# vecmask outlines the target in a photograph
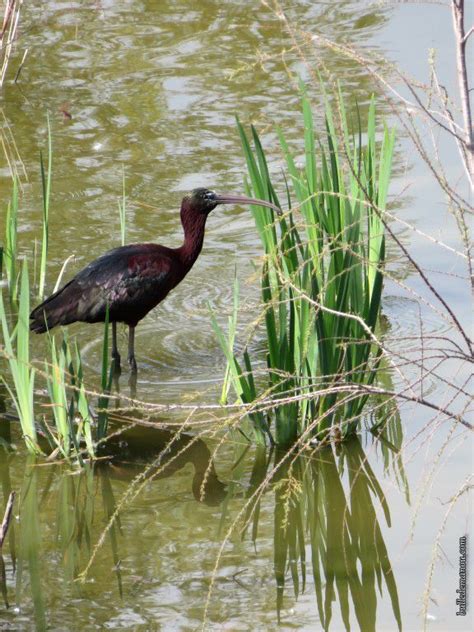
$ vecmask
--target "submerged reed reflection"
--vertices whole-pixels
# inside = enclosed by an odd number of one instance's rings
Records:
[[[39,510],[38,470],[35,466],[36,459],[32,456],[28,456],[26,461],[24,478],[20,494],[20,519],[18,545],[18,555],[16,575],[16,600],[17,604],[23,603],[23,591],[27,588],[32,601],[35,630],[46,630],[45,598],[43,592],[43,566],[41,554],[41,526]]]
[[[274,515],[274,571],[276,583],[276,606],[279,622],[282,616],[285,590],[289,582],[296,598],[306,589],[308,563],[311,567],[318,613],[323,630],[329,630],[334,613],[333,606],[337,601],[344,627],[348,631],[357,620],[358,628],[367,632],[376,630],[377,601],[383,597],[383,585],[388,593],[397,627],[400,631],[402,626],[397,587],[377,513],[377,505],[381,507],[387,526],[391,524],[390,512],[385,496],[357,436],[342,445],[321,447],[310,455],[289,457],[286,451],[275,451],[272,472],[268,461],[262,458],[262,452],[257,453],[249,491],[250,498],[258,486],[257,482],[270,476],[275,496]],[[259,498],[248,511],[247,518],[252,521],[253,540],[258,540]],[[310,563],[306,560],[310,552]]]
[[[191,481],[192,494],[195,500],[211,507],[219,505],[225,495],[225,486],[218,478],[209,449],[203,440],[184,434],[177,438],[173,432],[152,428],[136,427],[124,431],[104,446],[108,458],[74,471],[69,464],[47,464],[31,457],[26,461],[19,497],[19,525],[11,525],[8,537],[10,557],[3,573],[0,559],[0,588],[7,611],[12,601],[16,602],[16,613],[9,614],[18,624],[20,611],[33,614],[35,630],[45,630],[48,625],[48,612],[55,598],[49,593],[51,568],[59,561],[60,573],[67,582],[59,582],[63,591],[79,603],[88,595],[89,587],[76,581],[92,555],[99,539],[105,535],[108,542],[99,566],[108,570],[105,574],[98,568],[98,574],[112,595],[119,595],[118,607],[125,598],[122,559],[127,558],[130,533],[122,528],[121,513],[117,512],[124,482],[132,484],[140,474],[150,480],[172,477],[187,465],[192,464],[194,471]],[[5,500],[12,488],[7,448],[3,444],[0,448],[4,453],[0,461],[0,474]],[[52,523],[45,522],[42,515],[52,510]],[[10,596],[12,578],[15,582],[15,599]],[[115,574],[116,590],[111,592],[114,583],[111,579]]]
[[[57,599],[67,599],[73,617],[79,604],[105,590],[113,607],[103,620],[129,609],[138,588],[151,598],[172,591],[194,594],[194,608],[200,608],[209,571],[201,571],[204,558],[212,565],[218,546],[228,532],[228,521],[235,508],[247,503],[244,529],[257,546],[260,539],[273,545],[273,576],[276,582],[276,613],[270,604],[269,615],[285,623],[290,588],[296,598],[308,600],[310,584],[315,596],[313,620],[319,619],[323,630],[344,628],[375,631],[382,593],[388,594],[388,604],[393,614],[394,626],[401,630],[401,617],[396,583],[382,531],[384,520],[390,527],[390,513],[382,488],[357,437],[343,445],[321,447],[301,455],[281,450],[257,450],[249,463],[251,452],[247,449],[233,466],[228,486],[221,481],[214,466],[212,450],[199,437],[150,428],[134,427],[118,436],[107,445],[107,458],[77,472],[68,465],[48,464],[30,459],[24,471],[19,502],[20,524],[11,524],[10,555],[18,557],[16,577],[7,558],[4,597],[18,608],[3,611],[16,625],[25,617],[34,618],[36,630],[47,629]],[[141,523],[138,529],[129,504],[121,505],[124,490],[131,488],[139,475],[147,482],[147,491],[137,497]],[[182,498],[186,511],[168,515],[181,488],[174,483],[179,477],[187,488],[188,500]],[[7,453],[0,471],[5,494],[11,490]],[[77,581],[91,557],[95,558],[85,584]],[[238,564],[243,568],[252,563],[252,556],[242,549]],[[102,537],[104,545],[95,559],[97,544]],[[187,553],[178,564],[176,550]],[[243,496],[241,483],[245,478],[248,482]],[[216,530],[220,511],[224,520]],[[12,578],[16,583],[16,594],[12,594]]]

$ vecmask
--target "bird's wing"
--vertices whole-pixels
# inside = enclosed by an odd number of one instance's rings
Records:
[[[75,276],[74,280],[81,294],[80,303],[82,302],[91,319],[104,315],[108,304],[112,316],[121,310],[135,309],[152,303],[156,304],[163,299],[173,286],[173,260],[166,250],[153,244],[141,244],[117,248],[106,253],[90,264]]]
[[[138,321],[153,307],[161,301],[175,284],[172,253],[168,249],[152,244],[136,244],[110,250],[89,264],[61,289],[47,299],[31,313],[31,329],[41,332],[60,324],[64,325],[77,321],[96,322],[104,320],[108,306],[110,318],[127,322]]]

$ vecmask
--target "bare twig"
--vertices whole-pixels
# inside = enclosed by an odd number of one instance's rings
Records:
[[[2,87],[10,59],[12,47],[16,36],[20,14],[21,6],[24,0],[7,0],[5,8],[4,16],[0,33],[0,88]]]
[[[22,70],[25,63],[26,58],[30,49],[26,48],[19,66],[16,72],[13,82],[16,84],[20,76],[20,74]]]

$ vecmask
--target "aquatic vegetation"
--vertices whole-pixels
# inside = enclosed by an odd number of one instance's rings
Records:
[[[105,317],[102,351],[101,384],[101,393],[98,399],[97,428],[97,440],[101,441],[107,436],[108,420],[108,415],[107,411],[110,399],[109,396],[115,369],[113,361],[109,366],[109,346],[108,342],[109,330],[109,312],[107,308]]]
[[[20,422],[27,450],[35,454],[43,454],[49,448],[67,458],[73,458],[83,466],[83,454],[94,457],[96,453],[96,443],[104,439],[107,431],[109,393],[112,380],[112,370],[108,365],[108,321],[104,331],[101,389],[98,400],[96,426],[91,411],[90,397],[84,383],[81,353],[77,341],[72,345],[65,333],[59,345],[56,338],[48,333],[47,355],[40,360],[41,367],[36,366],[30,350],[30,304],[31,287],[26,259],[21,263],[18,246],[18,221],[19,197],[18,178],[12,177],[12,195],[7,207],[4,244],[2,248],[2,264],[0,271],[4,273],[10,301],[9,310],[5,304],[3,294],[0,290],[0,317],[3,341],[3,352],[9,371],[9,377],[2,375],[1,380],[11,398]],[[49,212],[52,154],[51,130],[48,118],[48,165],[46,169],[41,154],[41,174],[43,197],[42,230],[42,244],[39,265],[38,296],[44,295],[45,274],[48,260]],[[42,399],[35,390],[38,376],[44,379],[48,393],[46,409],[52,413],[53,426],[48,421]],[[34,269],[37,269],[36,250],[34,256]],[[61,270],[57,285],[64,270],[67,260]]]
[[[56,338],[49,336],[49,359],[44,361],[44,371],[46,378],[49,397],[49,404],[53,411],[53,417],[55,424],[55,431],[51,432],[44,419],[42,425],[45,427],[53,448],[56,447],[65,458],[72,456],[83,466],[82,452],[85,444],[85,451],[91,457],[95,456],[95,444],[93,436],[93,419],[88,398],[83,380],[82,360],[79,348],[76,342],[73,350],[65,333],[61,345],[57,349]]]
[[[29,451],[35,454],[43,454],[49,441],[52,450],[57,450],[66,458],[74,456],[82,463],[82,454],[83,450],[91,456],[95,456],[95,445],[92,432],[92,418],[88,396],[83,380],[82,361],[77,343],[72,351],[68,338],[64,337],[58,349],[55,337],[49,337],[49,355],[43,361],[44,367],[42,371],[36,367],[30,354],[29,301],[30,288],[28,276],[28,268],[25,260],[22,267],[19,292],[19,305],[17,314],[12,314],[13,327],[9,326],[3,297],[0,291],[0,318],[4,343],[4,353],[9,370],[9,379],[2,375],[2,380],[12,400],[20,422],[25,443]],[[54,426],[50,427],[45,414],[39,414],[43,404],[34,388],[38,373],[45,378],[48,395],[46,409],[52,412]]]
[[[119,213],[120,225],[121,245],[124,246],[126,241],[126,218],[127,198],[126,194],[125,171],[124,167],[123,165],[122,176],[122,198],[118,200],[118,209]]]
[[[15,300],[17,292],[17,258],[18,210],[18,179],[14,176],[13,182],[11,199],[7,205],[5,224],[5,229],[4,244],[2,250],[2,275],[4,267],[11,300]]]
[[[17,297],[18,269],[17,263],[19,258],[18,245],[19,180],[17,173],[12,173],[12,189],[11,198],[7,205],[6,213],[3,252],[3,261],[11,300],[15,301]],[[48,254],[49,232],[49,211],[51,192],[52,166],[52,137],[49,116],[47,120],[48,140],[48,158],[47,166],[45,166],[42,152],[40,152],[40,165],[42,189],[42,238],[39,265],[37,259],[36,245],[33,254],[33,276],[36,280],[36,271],[39,266],[38,295],[39,299],[43,296],[44,292]]]
[[[243,541],[250,540],[258,558],[268,543],[268,511],[273,514],[273,562],[275,605],[278,622],[285,625],[288,615],[288,602],[296,601],[305,593],[304,608],[308,608],[308,596],[314,593],[315,607],[323,630],[340,629],[350,630],[357,621],[357,629],[375,632],[378,611],[384,598],[388,599],[394,620],[393,629],[402,629],[402,617],[396,579],[384,537],[385,523],[390,529],[392,520],[386,496],[359,438],[355,435],[342,444],[319,444],[315,449],[305,450],[301,442],[289,449],[256,447],[251,472],[240,464],[247,450],[236,450],[232,484],[228,486],[226,502],[222,506],[221,522],[224,541],[237,531]],[[230,500],[240,493],[243,486],[246,502],[240,512],[232,517]],[[211,584],[208,599],[214,589]]]
[[[306,572],[311,569],[318,613],[323,630],[330,629],[334,606],[338,605],[345,629],[350,629],[351,608],[361,630],[376,630],[377,597],[382,598],[384,584],[389,596],[398,630],[402,628],[401,615],[397,587],[375,505],[380,504],[387,526],[391,524],[390,512],[383,492],[357,437],[352,437],[336,454],[332,446],[322,447],[309,459],[298,458],[284,461],[280,468],[279,463],[284,454],[275,453],[275,476],[272,482],[275,495],[275,519],[274,550],[277,612],[279,617],[283,608],[287,575],[289,574],[295,597],[305,590]],[[258,521],[254,520],[253,529],[254,539],[258,539]],[[311,560],[306,560],[306,543],[311,549]],[[343,480],[347,471],[347,487]]]
[[[15,525],[17,542],[12,552],[16,556],[18,567],[16,581],[16,598],[20,603],[31,602],[37,629],[46,629],[46,620],[50,614],[47,609],[48,597],[45,587],[44,574],[51,560],[41,554],[48,546],[44,539],[41,511],[41,502],[51,504],[55,509],[57,522],[55,531],[48,537],[48,541],[55,540],[61,562],[61,581],[74,582],[80,569],[91,553],[94,529],[113,513],[115,506],[114,494],[107,469],[87,465],[75,476],[70,476],[70,468],[56,464],[52,465],[52,476],[58,480],[58,485],[45,486],[40,474],[41,470],[36,459],[29,457],[26,463],[20,495],[21,500],[19,525]],[[121,578],[118,539],[120,531],[120,522],[117,518],[109,535],[112,565],[117,578],[118,588],[121,592]]]
[[[46,619],[45,598],[42,589],[44,582],[44,561],[41,553],[44,548],[41,535],[40,504],[40,496],[38,484],[38,469],[34,467],[36,460],[33,456],[29,456],[26,462],[20,494],[20,510],[21,518],[17,535],[18,543],[18,549],[16,553],[18,561],[16,580],[17,590],[21,593],[25,584],[32,595],[33,618],[36,629],[43,630],[47,628]]]
[[[11,384],[2,376],[3,381],[12,400],[20,421],[23,435],[28,450],[34,453],[41,452],[38,442],[34,414],[34,387],[36,370],[31,364],[29,339],[30,335],[29,328],[29,314],[30,310],[28,268],[26,260],[22,267],[20,285],[20,291],[18,314],[16,324],[12,331],[9,330],[2,292],[0,290],[0,318],[6,359],[10,370]]]
[[[109,405],[118,454],[134,465],[125,437],[115,433],[117,415],[161,424],[177,422],[194,434],[207,430],[210,452],[221,441],[216,467],[226,487],[233,487],[219,536],[256,486],[263,484],[260,521],[249,521],[248,531],[254,542],[242,541],[236,528],[224,548],[207,619],[200,620],[218,538],[219,509],[199,508],[191,495],[192,464],[175,478],[154,484],[139,478],[125,501],[129,480],[117,462],[108,467],[118,503],[102,512],[100,491],[107,483],[92,476],[106,460],[73,472],[69,461],[61,468],[41,460],[25,462],[10,396],[0,387],[1,432],[13,428],[3,445],[17,492],[25,469],[20,516],[11,533],[24,540],[15,592],[15,556],[6,562],[8,598],[17,605],[2,612],[6,626],[30,626],[43,600],[45,616],[36,616],[36,627],[163,627],[269,629],[277,627],[277,611],[284,627],[343,629],[348,610],[352,629],[397,629],[396,602],[389,586],[391,576],[398,584],[405,628],[427,628],[454,615],[453,601],[435,598],[456,584],[457,534],[468,505],[460,477],[465,474],[467,434],[457,420],[464,411],[464,344],[449,319],[438,299],[418,277],[415,267],[389,233],[395,234],[463,324],[468,269],[450,227],[446,196],[436,196],[410,142],[401,124],[397,177],[385,225],[390,261],[384,271],[383,316],[372,330],[370,370],[377,369],[372,385],[352,383],[349,360],[330,374],[289,372],[272,363],[266,337],[265,311],[274,313],[275,348],[283,359],[282,335],[291,343],[289,291],[295,296],[293,322],[303,330],[297,284],[279,261],[266,254],[253,278],[267,265],[271,295],[260,311],[249,302],[261,288],[235,284],[229,327],[219,327],[229,355],[222,400],[231,405],[217,411],[215,346],[202,320],[201,297],[222,309],[232,288],[231,252],[237,249],[240,279],[247,275],[247,258],[261,251],[243,213],[216,224],[211,250],[187,287],[184,302],[177,293],[159,318],[149,320],[139,341],[145,360],[139,394],[143,402],[126,400],[126,375],[121,376],[121,393]],[[274,134],[268,139],[264,130],[268,120],[280,120],[300,178],[307,163],[293,123],[293,72],[300,67],[307,78],[319,71],[342,82],[351,130],[358,127],[354,99],[361,101],[362,141],[367,146],[365,98],[376,87],[375,74],[400,89],[400,77],[389,61],[393,53],[410,68],[424,34],[398,49],[400,25],[407,19],[405,7],[296,3],[288,13],[272,2],[253,15],[240,3],[231,3],[229,12],[203,7],[189,16],[211,27],[190,40],[186,20],[176,20],[174,5],[166,12],[148,11],[146,25],[133,1],[125,13],[111,6],[81,9],[65,20],[63,7],[52,6],[45,17],[39,7],[29,7],[24,33],[37,54],[30,57],[24,95],[12,84],[5,102],[28,166],[37,158],[37,142],[46,127],[35,115],[43,106],[54,108],[54,155],[46,293],[54,287],[54,271],[73,248],[80,256],[133,237],[149,239],[154,210],[121,231],[116,205],[122,189],[115,166],[124,160],[132,205],[162,194],[166,210],[175,191],[192,183],[191,171],[236,184],[243,162],[229,128],[228,112],[238,110],[244,121],[253,116],[267,156],[271,178],[284,209],[288,208]],[[339,429],[351,423],[348,406],[371,393],[359,417],[377,438],[361,432],[368,457],[391,506],[393,529],[388,528],[382,500],[357,453],[347,454],[352,441],[320,446],[300,461],[284,462],[275,476],[229,457],[237,433],[227,431],[235,418],[241,431],[256,441],[284,440],[285,424],[294,423],[303,446],[324,419],[331,425],[320,432],[340,439]],[[84,386],[106,393],[106,380],[98,374],[94,388],[90,373],[100,366],[101,327],[78,326],[80,339],[89,341],[82,379],[75,383],[60,333],[54,338],[61,382],[56,398],[76,407],[69,444],[73,463],[82,419],[88,419],[92,449],[96,433],[97,396]],[[430,168],[436,169],[447,144],[430,114],[450,126],[450,112],[462,143],[459,109],[438,85],[433,51],[430,79],[398,92],[413,102],[400,108],[406,121],[425,120],[414,140],[426,149]],[[35,377],[35,406],[37,430],[46,422],[52,429],[49,448],[61,459],[54,411],[45,374],[54,364],[47,336],[29,338]],[[38,238],[38,272],[41,249],[41,194],[34,175],[25,187],[25,208],[20,191],[20,254],[27,253],[33,297],[39,289],[31,255],[32,235]],[[326,325],[334,315],[327,310],[328,269],[338,246],[322,226],[323,290],[309,296],[308,320],[323,312]],[[304,246],[311,241],[293,178],[285,168],[292,208],[284,217],[289,231],[291,217]],[[393,449],[404,452],[417,485],[415,507],[406,507],[394,479],[404,479]],[[439,169],[443,189],[464,197],[456,161],[449,152],[445,169]],[[322,169],[318,141],[330,156],[319,106],[314,118],[317,169]],[[211,95],[223,72],[220,58],[227,49],[225,72],[233,74],[219,104]],[[350,179],[350,163],[342,150],[338,107],[333,112],[345,185]],[[381,109],[397,125],[396,96],[377,98],[377,119]],[[83,64],[105,43],[99,71],[84,79]],[[431,548],[440,569],[427,569],[434,594],[419,595]],[[122,520],[118,556],[105,549],[117,525],[118,511]],[[276,465],[289,451],[261,450],[257,458]],[[160,84],[137,100],[137,83],[157,76]],[[171,58],[167,41],[156,43],[155,32],[162,33],[163,21],[173,30]],[[14,333],[17,315],[3,287],[7,322]],[[173,231],[171,213],[164,212],[156,224],[166,235]],[[278,286],[283,285],[287,320],[281,331]],[[364,64],[360,72],[340,51],[353,51]],[[423,409],[422,397],[455,413]],[[297,245],[297,266],[303,271],[307,256]],[[124,579],[122,600],[113,579],[122,571]],[[73,397],[78,384],[84,396],[82,412]],[[203,484],[192,479],[194,498],[202,497]],[[1,370],[12,386],[7,359],[1,356]],[[59,100],[74,95],[72,108],[59,108]],[[426,112],[416,102],[427,87]],[[438,515],[444,531],[433,544]],[[406,550],[407,527],[418,528]],[[408,8],[414,26],[425,19]],[[282,241],[281,223],[275,220],[276,239]],[[400,296],[412,291],[411,309]],[[255,319],[242,337],[242,321]],[[442,137],[439,154],[429,143]],[[367,223],[364,219],[362,241],[367,247]],[[316,334],[315,355],[324,347]],[[79,440],[84,462],[87,439]],[[125,85],[122,68],[132,68]],[[245,127],[258,166],[251,132]],[[377,151],[383,140],[377,123]],[[69,341],[75,371],[74,338]],[[79,576],[93,556],[86,578]],[[53,238],[54,225],[66,228]],[[412,403],[397,406],[409,394]],[[340,351],[335,342],[327,355]],[[442,6],[441,26],[448,14]]]
[[[71,430],[68,412],[67,380],[66,377],[67,355],[63,346],[57,354],[55,338],[51,338],[50,342],[51,356],[51,363],[45,361],[45,372],[47,376],[47,385],[55,423],[57,431],[56,436],[51,433],[53,439],[64,456],[68,456],[69,448],[73,434]]]
[[[50,121],[48,116],[47,120],[48,142],[48,161],[46,169],[45,166],[42,151],[40,154],[40,160],[43,204],[42,225],[42,240],[39,275],[38,297],[41,301],[44,295],[46,275],[46,268],[48,255],[49,233],[49,213],[51,190],[52,164],[52,141]]]
[[[18,415],[28,450],[36,454],[43,453],[49,447],[67,458],[74,457],[82,466],[84,453],[94,458],[96,451],[96,443],[105,437],[107,429],[107,412],[111,380],[106,356],[102,368],[102,388],[99,396],[96,428],[91,410],[90,397],[84,383],[81,353],[77,341],[72,345],[65,333],[60,344],[48,333],[47,354],[41,361],[42,368],[36,367],[30,354],[30,337],[29,325],[31,287],[25,258],[19,275],[18,222],[19,196],[18,178],[13,177],[12,194],[7,209],[1,271],[5,273],[10,299],[10,310],[6,309],[4,298],[0,294],[0,316],[4,341],[4,353],[10,370],[11,382],[4,376],[3,381],[12,399]],[[34,279],[38,270],[37,296],[41,298],[44,294],[48,253],[49,231],[49,214],[52,174],[52,134],[48,116],[48,154],[46,167],[41,152],[40,159],[43,206],[42,211],[42,244],[38,262],[36,248],[33,253]],[[48,396],[46,408],[52,412],[53,426],[48,425],[47,415],[39,413],[43,403],[34,390],[35,379],[38,375],[45,380]],[[61,280],[69,258],[63,263],[54,292]],[[108,350],[107,330],[104,336],[104,349]]]
[[[300,169],[282,131],[278,131],[281,148],[285,159],[288,178],[286,193],[289,210],[277,221],[271,208],[252,213],[265,253],[261,277],[267,381],[259,384],[257,376],[260,372],[248,349],[243,352],[243,364],[233,351],[235,335],[236,301],[227,337],[214,320],[214,327],[228,362],[228,373],[239,401],[256,405],[250,409],[258,442],[263,442],[269,430],[271,418],[263,419],[261,410],[273,402],[275,427],[273,433],[276,444],[287,444],[307,430],[322,438],[331,427],[337,426],[343,438],[355,433],[369,395],[368,389],[375,381],[382,354],[382,347],[377,337],[382,292],[385,255],[384,219],[394,142],[394,132],[384,128],[381,143],[377,140],[375,104],[373,99],[368,114],[367,132],[363,139],[360,120],[355,138],[350,135],[342,98],[337,103],[337,115],[327,102],[325,112],[326,142],[317,137],[309,100],[303,88],[302,100],[304,124],[305,164]],[[237,123],[250,177],[249,191],[282,207],[270,175],[265,154],[256,129],[251,127],[253,147],[242,125]]]

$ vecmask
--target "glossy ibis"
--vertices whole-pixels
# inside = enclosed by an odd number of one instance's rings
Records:
[[[129,330],[128,361],[134,373],[137,367],[134,352],[134,337],[136,325],[147,313],[161,302],[173,288],[177,286],[191,269],[202,249],[206,221],[209,213],[219,204],[247,204],[268,207],[280,212],[279,208],[267,201],[228,194],[219,195],[207,188],[197,188],[183,198],[180,212],[184,235],[184,242],[179,248],[171,248],[151,243],[127,245],[110,250],[89,264],[61,289],[53,294],[31,312],[31,330],[40,334],[58,325],[65,325],[78,321],[92,323],[105,321],[107,308],[109,312],[109,320],[112,324],[112,355],[117,369],[120,365],[120,357],[117,346],[117,322],[127,323]]]

